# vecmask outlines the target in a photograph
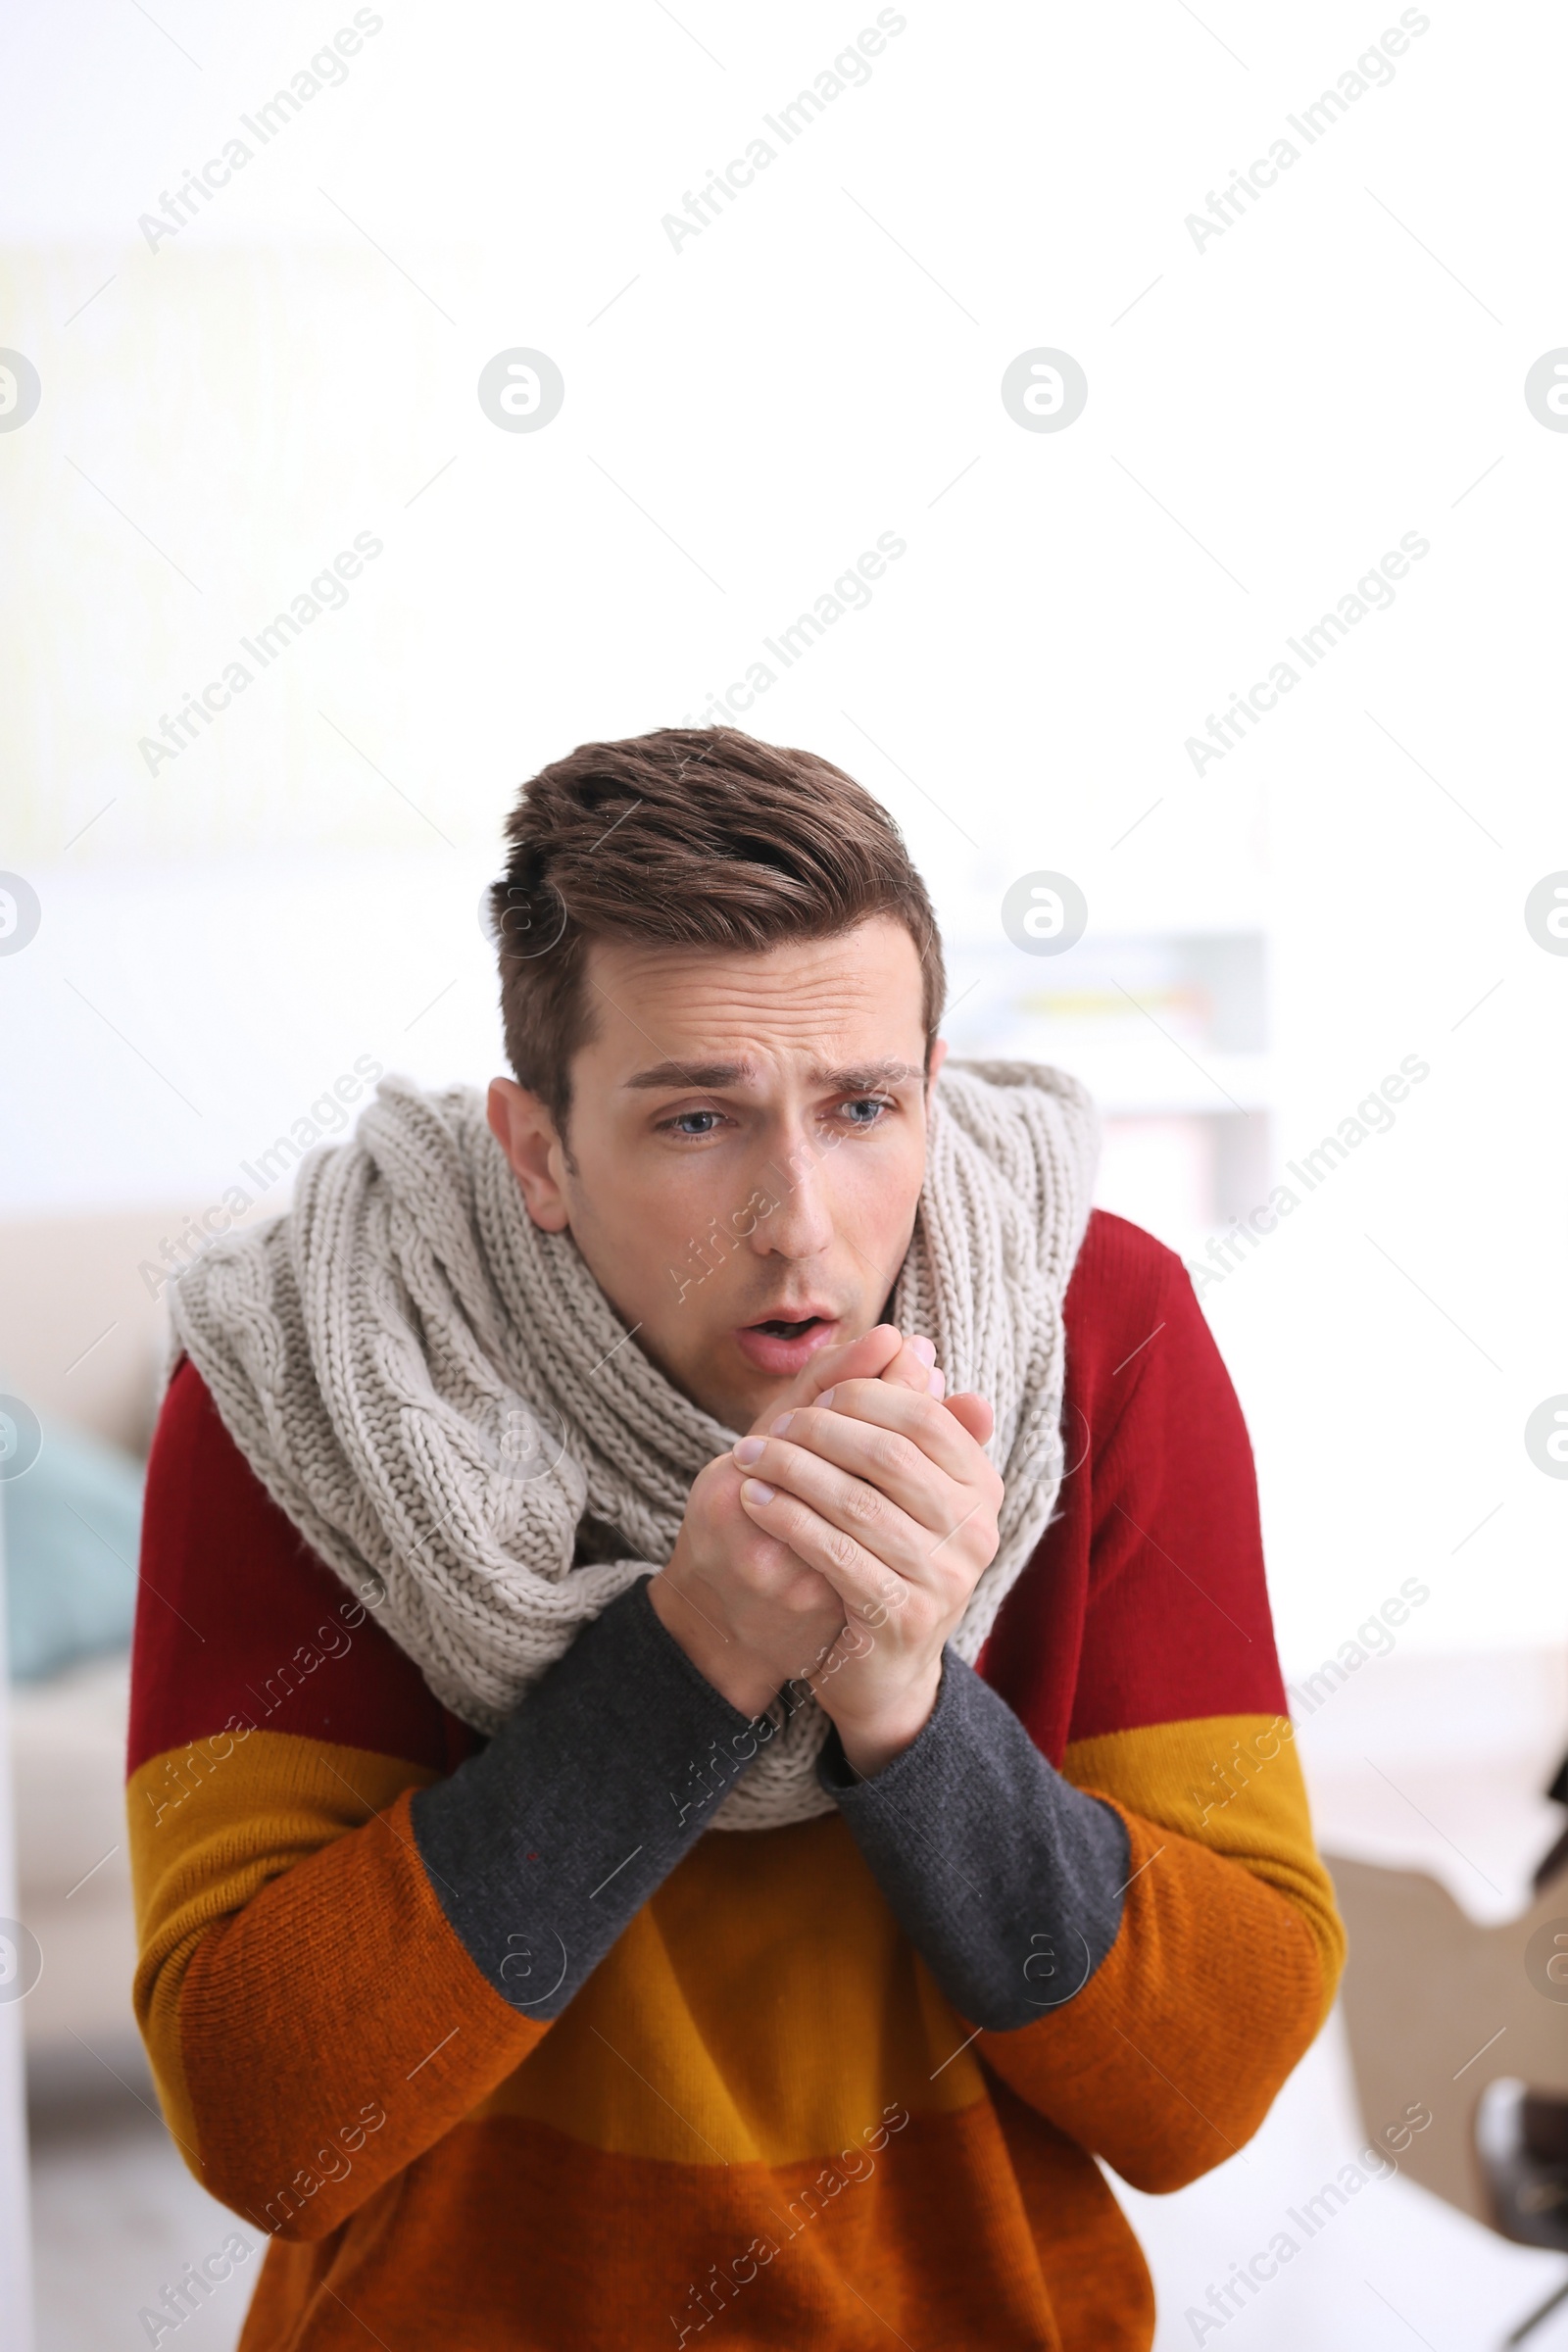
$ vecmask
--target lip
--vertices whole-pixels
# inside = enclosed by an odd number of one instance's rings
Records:
[[[772,1377],[792,1377],[801,1371],[815,1353],[833,1343],[840,1337],[840,1319],[807,1303],[792,1310],[782,1309],[758,1321],[775,1320],[804,1321],[815,1315],[808,1330],[793,1339],[763,1332],[754,1325],[738,1328],[734,1334],[736,1346],[746,1361],[756,1369]]]

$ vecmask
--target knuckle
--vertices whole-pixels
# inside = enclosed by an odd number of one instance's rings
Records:
[[[855,1568],[859,1558],[860,1548],[855,1538],[843,1530],[833,1529],[830,1533],[825,1546],[828,1556],[835,1566],[846,1571]]]
[[[954,1547],[963,1557],[970,1557],[985,1563],[992,1557],[997,1547],[999,1535],[993,1515],[978,1509],[964,1524]]]
[[[873,1463],[878,1469],[896,1475],[906,1475],[914,1470],[920,1450],[905,1436],[895,1431],[878,1432],[871,1444],[870,1450]]]
[[[846,1510],[862,1527],[875,1527],[886,1515],[886,1504],[883,1496],[873,1488],[858,1480],[851,1485],[846,1497]]]

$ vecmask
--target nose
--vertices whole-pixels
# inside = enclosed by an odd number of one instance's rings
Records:
[[[791,1138],[767,1159],[759,1177],[759,1188],[776,1204],[770,1214],[758,1220],[750,1241],[758,1255],[776,1254],[793,1261],[818,1255],[830,1247],[834,1231],[821,1162],[824,1154],[804,1130]]]

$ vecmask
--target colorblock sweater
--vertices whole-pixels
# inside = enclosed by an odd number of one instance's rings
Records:
[[[133,1673],[128,1801],[141,1953],[135,2000],[170,2128],[201,2182],[269,2239],[242,2352],[694,2346],[1130,2351],[1152,2341],[1152,2290],[1137,2245],[1096,2159],[1146,2191],[1178,2188],[1243,2145],[1316,2032],[1335,1991],[1344,1940],[1312,1837],[1271,1633],[1250,1447],[1236,1398],[1178,1259],[1133,1226],[1097,1212],[1066,1295],[1068,1465],[1058,1511],[973,1670],[948,1651],[935,1712],[909,1748],[862,1781],[831,1740],[819,1770],[833,1812],[776,1831],[704,1834],[708,1812],[756,1752],[758,1734],[687,1661],[637,1586],[593,1622],[488,1744],[441,1708],[412,1664],[264,1494],[188,1363],[170,1386],[151,1460]]]

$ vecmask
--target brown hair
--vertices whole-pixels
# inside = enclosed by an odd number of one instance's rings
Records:
[[[505,1046],[517,1082],[542,1098],[564,1134],[571,1057],[593,1033],[585,971],[588,944],[597,937],[714,949],[764,950],[784,940],[832,937],[879,913],[903,922],[921,957],[928,1053],[941,1017],[946,984],[939,932],[927,893],[889,812],[843,771],[813,754],[767,745],[730,727],[662,729],[624,742],[584,744],[523,785],[507,825],[508,867],[489,895],[499,954]]]

